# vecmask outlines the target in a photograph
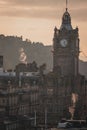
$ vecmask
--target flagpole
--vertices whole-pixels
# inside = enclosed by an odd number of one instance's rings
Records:
[[[36,109],[35,111],[34,114],[35,112],[35,117],[34,124],[36,127]]]
[[[66,12],[68,9],[68,1],[66,0]]]
[[[47,129],[47,108],[45,108],[45,130]]]

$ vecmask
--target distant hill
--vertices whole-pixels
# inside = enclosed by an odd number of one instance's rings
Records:
[[[4,57],[4,69],[14,69],[17,64],[21,62],[21,60],[25,60],[25,57],[28,63],[34,62],[35,60],[38,65],[42,65],[44,63],[48,64],[47,65],[47,69],[50,70],[52,69],[53,63],[52,49],[52,46],[44,46],[43,43],[37,42],[31,42],[31,41],[27,39],[25,41],[21,38],[23,37],[11,36],[6,36],[2,34],[1,36],[0,34],[0,55],[3,55]],[[80,73],[87,76],[87,62],[79,61],[79,63]],[[22,56],[27,55],[24,57]]]
[[[31,41],[27,39],[24,42],[22,38],[23,37],[8,36],[0,35],[0,55],[3,55],[4,57],[4,68],[7,69],[14,69],[16,64],[20,63],[20,59],[22,58],[20,58],[22,54],[20,53],[24,53],[25,54],[27,58],[26,59],[28,63],[30,63],[34,61],[36,61],[37,64],[40,65],[44,63],[48,64],[47,65],[47,68],[50,69],[52,68],[52,54],[51,49],[52,51],[52,46],[44,46],[42,43],[38,42],[34,43],[36,42],[31,42]],[[23,58],[22,59],[23,61]]]

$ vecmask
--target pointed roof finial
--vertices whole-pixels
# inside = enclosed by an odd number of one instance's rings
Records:
[[[68,10],[67,5],[68,7],[68,1],[66,0],[66,12]]]

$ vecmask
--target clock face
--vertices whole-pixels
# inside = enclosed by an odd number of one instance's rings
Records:
[[[60,42],[60,44],[62,47],[66,47],[67,45],[68,44],[66,39],[62,39]]]

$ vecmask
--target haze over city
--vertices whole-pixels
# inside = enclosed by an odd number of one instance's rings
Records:
[[[66,5],[66,1],[64,0],[43,0],[45,1],[37,0],[0,0],[0,34],[11,35],[15,35],[20,36],[22,35],[24,39],[28,38],[29,39],[32,41],[39,42],[41,42],[46,45],[52,45],[53,35],[54,31],[54,27],[57,26],[57,28],[60,28],[62,15],[65,11]],[[87,51],[86,42],[87,24],[87,13],[86,15],[87,9],[87,1],[85,0],[68,0],[68,10],[71,16],[72,24],[73,28],[76,28],[77,25],[79,29],[80,47],[80,49],[83,53],[80,54],[80,59],[87,61]]]
[[[87,0],[0,0],[0,130],[65,130],[87,130],[87,47],[86,43],[87,23]]]

